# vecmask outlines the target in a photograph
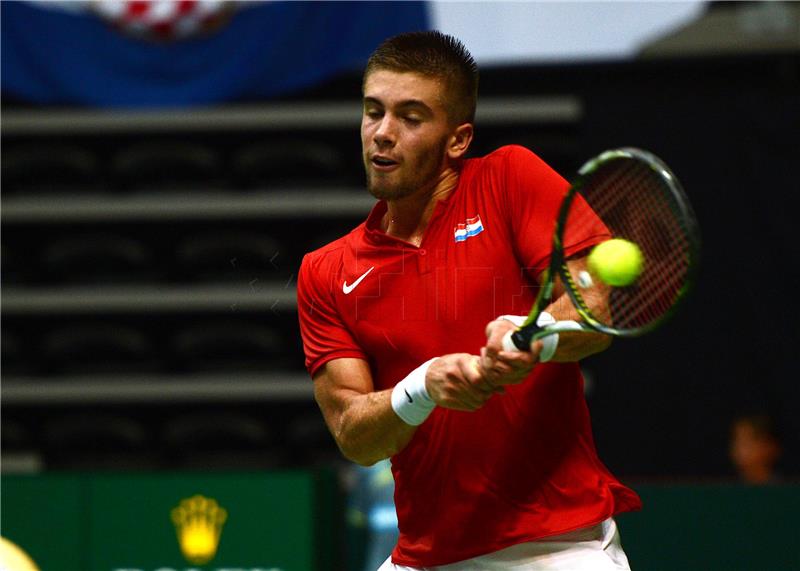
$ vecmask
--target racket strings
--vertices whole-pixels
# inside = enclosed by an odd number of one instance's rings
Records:
[[[626,287],[612,288],[609,299],[608,315],[592,315],[597,319],[618,329],[630,329],[643,327],[665,315],[672,307],[687,283],[690,263],[691,245],[680,214],[680,207],[664,177],[644,162],[633,159],[617,160],[601,167],[581,190],[581,196],[591,209],[580,209],[583,215],[569,220],[569,224],[586,224],[594,214],[600,218],[614,237],[630,240],[638,245],[644,257],[643,271],[635,283]]]
[[[649,232],[633,232],[626,237],[641,245],[647,265],[634,288],[614,289],[611,303],[620,326],[627,327],[641,326],[660,317],[670,309],[680,294],[686,273],[683,269],[682,246],[674,239],[681,234],[661,223]]]
[[[647,264],[645,269],[635,285],[631,287],[614,289],[610,303],[618,327],[639,327],[656,319],[668,311],[680,293],[683,280],[679,256],[674,255],[682,249],[674,242],[675,233],[661,224],[654,226],[638,226],[638,231],[629,232],[624,236],[640,245]],[[643,200],[642,206],[648,206]]]
[[[680,295],[687,278],[689,265],[689,244],[677,213],[677,205],[669,202],[673,195],[663,180],[651,169],[635,180],[641,188],[637,194],[640,200],[642,214],[649,224],[635,226],[628,239],[640,244],[644,254],[647,266],[637,284],[632,290],[637,295],[627,295],[624,289],[614,290],[615,300],[613,304],[619,315],[627,316],[631,326],[640,326],[660,317],[669,310]]]
[[[637,215],[627,217],[629,227],[624,231],[617,231],[617,235],[624,237],[638,243],[643,252],[648,266],[638,281],[639,295],[662,300],[663,310],[669,309],[674,299],[663,295],[670,290],[670,285],[679,286],[681,277],[680,267],[677,263],[681,258],[674,255],[682,249],[676,241],[680,241],[683,235],[678,228],[672,227],[668,224],[673,218],[664,218],[663,211],[671,206],[664,199],[670,195],[664,194],[660,179],[646,170],[640,178],[627,179],[632,181],[638,186],[631,190],[631,197],[645,221]],[[644,309],[655,309],[655,317],[661,313],[653,303],[637,307],[637,314],[641,315]],[[632,300],[634,296],[621,294],[624,290],[615,290],[614,295],[623,300]],[[644,183],[657,185],[656,192],[652,192]],[[617,309],[623,313],[625,308],[618,303],[614,303]],[[649,319],[647,312],[642,318]],[[679,287],[673,294],[678,295]]]

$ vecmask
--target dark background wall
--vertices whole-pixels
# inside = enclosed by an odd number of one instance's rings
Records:
[[[337,457],[308,393],[291,297],[301,254],[358,223],[368,205],[363,194],[357,126],[360,77],[347,74],[289,100],[321,109],[351,104],[355,118],[320,126],[256,123],[248,127],[141,127],[47,130],[16,128],[3,131],[4,447],[39,451],[45,468],[106,466],[103,447],[91,445],[81,461],[46,435],[60,431],[52,419],[90,415],[130,418],[144,426],[139,441],[154,445],[149,454],[132,455],[125,467],[186,467],[163,438],[175,415],[239,414],[267,424],[272,435],[253,448],[253,466],[304,465]],[[800,424],[794,411],[800,399],[795,361],[794,294],[797,276],[792,215],[798,184],[793,172],[800,157],[800,64],[796,54],[665,59],[635,62],[488,68],[482,75],[482,99],[500,101],[521,97],[566,98],[579,103],[579,116],[538,121],[488,121],[477,125],[476,154],[510,142],[525,143],[568,177],[583,161],[602,150],[618,146],[640,146],[660,155],[680,178],[697,211],[703,237],[702,267],[696,288],[675,320],[647,338],[616,342],[611,350],[584,363],[591,382],[588,394],[600,454],[614,471],[628,478],[733,478],[727,455],[728,428],[736,414],[765,411],[778,421],[785,443],[782,472],[795,478],[800,471]],[[184,310],[163,304],[134,311],[141,286],[117,309],[91,309],[92,322],[138,330],[152,347],[144,360],[89,345],[70,355],[54,352],[53,330],[86,322],[87,309],[24,309],[47,286],[73,304],[69,288],[87,282],[102,289],[114,283],[184,287],[221,280],[229,288],[219,303]],[[139,200],[158,187],[184,191],[183,207],[210,189],[238,201],[264,187],[291,201],[281,212],[184,214],[172,219],[164,213],[64,219],[52,197],[95,197]],[[11,160],[18,150],[78,146],[97,159],[96,181],[88,188],[25,190]],[[43,252],[68,236],[125,235],[157,254],[130,273],[98,270],[93,254],[72,272],[49,266]],[[237,255],[235,247],[222,253],[217,267],[180,266],[173,256],[186,238],[233,231],[276,240],[274,264],[250,250],[255,266],[222,267]],[[220,160],[203,163],[194,181],[184,167],[152,172],[128,168],[120,157],[137,144],[174,148],[176,140],[209,148]],[[235,321],[248,341],[206,360],[177,341],[182,328],[208,328],[219,332]],[[265,156],[280,166],[275,177],[250,178],[239,151],[257,141],[272,149],[295,149],[296,163],[268,152]],[[209,395],[206,385],[188,384],[174,401],[167,398],[175,383],[211,372],[234,387],[222,400]],[[97,378],[113,382],[122,372],[131,384],[162,383],[165,393],[135,392],[127,385],[106,398],[96,391]],[[55,109],[33,108],[6,97],[6,117],[38,120]],[[317,179],[308,164],[312,143],[334,148],[334,163],[317,160]],[[42,218],[19,217],[20,205],[33,198],[52,209]],[[291,391],[254,389],[260,380],[293,383]],[[301,416],[313,424],[290,431],[285,427]],[[322,450],[319,456],[298,454],[301,443]],[[348,207],[339,215],[329,205],[343,197]],[[59,382],[75,383],[70,398],[51,397],[70,387]],[[308,211],[296,210],[304,203],[318,205]],[[256,305],[238,302],[260,295]],[[272,334],[251,329],[271,326]]]
[[[784,470],[798,473],[800,423],[792,408],[800,401],[794,352],[798,336],[790,324],[795,312],[792,299],[798,274],[793,261],[798,258],[792,237],[797,231],[790,212],[800,186],[792,173],[800,155],[800,100],[797,59],[770,58],[749,60],[668,62],[591,72],[586,128],[589,149],[630,144],[650,149],[670,164],[682,181],[696,209],[703,236],[702,271],[690,302],[667,329],[647,338],[617,347],[597,361],[598,390],[594,416],[601,447],[608,447],[607,460],[625,472],[654,477],[667,473],[679,476],[710,477],[727,473],[727,429],[734,415],[761,411],[772,415],[782,427],[786,449]]]

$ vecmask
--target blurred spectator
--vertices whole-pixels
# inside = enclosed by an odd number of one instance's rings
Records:
[[[348,518],[350,525],[354,528],[360,528],[364,531],[362,535],[364,539],[363,552],[356,558],[361,569],[373,571],[379,567],[391,553],[398,539],[397,519],[394,502],[394,483],[389,459],[385,459],[369,467],[355,465],[353,486],[351,491]]]
[[[742,416],[735,419],[731,425],[730,444],[730,457],[736,469],[740,479],[744,482],[757,485],[773,483],[779,479],[776,470],[776,465],[782,453],[781,445],[774,424],[768,415],[759,414]]]

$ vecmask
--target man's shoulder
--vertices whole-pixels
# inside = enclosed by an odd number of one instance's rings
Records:
[[[488,186],[499,191],[510,180],[514,180],[524,173],[534,173],[539,172],[547,166],[533,151],[520,145],[511,144],[503,146],[481,157],[469,159],[463,174],[470,185],[478,184],[483,188]]]
[[[475,160],[482,163],[490,165],[500,164],[501,165],[516,160],[541,160],[533,151],[523,146],[515,144],[511,144],[502,146],[491,152]]]
[[[467,172],[477,173],[491,173],[496,176],[504,176],[516,170],[530,171],[538,169],[546,165],[533,151],[521,145],[512,144],[502,146],[483,156],[469,159]]]
[[[342,236],[331,241],[320,247],[305,254],[302,264],[307,265],[319,266],[340,262],[344,252],[350,243],[354,240],[358,240],[364,231],[364,222]]]

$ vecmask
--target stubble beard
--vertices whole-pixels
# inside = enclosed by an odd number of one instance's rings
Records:
[[[380,179],[384,178],[381,174],[371,173],[368,166],[367,175],[367,188],[369,193],[374,197],[381,200],[394,200],[404,198],[413,194],[416,188],[413,184],[403,183],[402,181],[394,183]]]
[[[446,141],[445,139],[433,149],[420,155],[425,159],[413,170],[413,176],[402,177],[395,182],[387,180],[380,180],[387,178],[384,174],[371,172],[370,163],[368,157],[364,158],[368,191],[373,197],[383,200],[398,200],[412,195],[422,188],[433,185],[441,169]],[[393,171],[390,176],[399,174]]]

